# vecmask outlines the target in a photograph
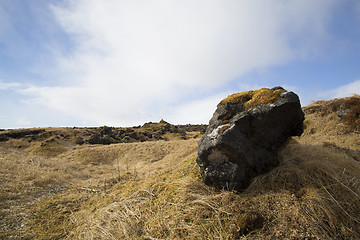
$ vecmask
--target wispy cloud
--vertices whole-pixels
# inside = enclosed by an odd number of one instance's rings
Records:
[[[3,81],[0,79],[0,90],[7,90],[16,89],[21,87],[24,85],[17,83],[11,82],[7,82]]]
[[[306,1],[239,1],[233,0],[219,1],[211,0],[189,1],[113,1],[80,0],[52,6],[53,13],[63,28],[71,37],[75,43],[74,51],[64,55],[56,55],[59,86],[40,87],[35,85],[22,90],[22,94],[29,96],[34,104],[42,104],[83,120],[90,120],[98,124],[121,125],[139,124],[149,120],[157,120],[167,115],[174,122],[183,122],[185,115],[188,122],[201,121],[196,109],[206,108],[217,99],[219,93],[215,90],[253,70],[284,64],[294,59],[305,58],[317,51],[321,41],[326,37],[326,26],[330,12],[336,1],[332,0]]]
[[[360,94],[360,80],[358,80],[353,82],[339,87],[335,89],[329,90],[325,92],[319,94],[319,97],[326,99],[338,98],[347,97],[351,96],[355,94]]]

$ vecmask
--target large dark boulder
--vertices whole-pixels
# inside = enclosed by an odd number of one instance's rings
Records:
[[[205,183],[217,187],[240,191],[247,188],[253,178],[270,170],[277,165],[277,153],[280,147],[284,145],[291,136],[300,136],[303,132],[303,126],[304,114],[301,109],[299,98],[294,92],[287,91],[280,87],[270,89],[264,88],[252,91],[233,94],[219,103],[215,112],[203,137],[199,143],[197,162],[203,174]]]

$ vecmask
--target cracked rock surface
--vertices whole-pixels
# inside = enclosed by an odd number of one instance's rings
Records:
[[[303,132],[303,126],[304,114],[302,111],[299,99],[297,95],[280,87],[269,89],[261,89],[240,94],[239,100],[223,101],[218,104],[217,108],[209,122],[209,126],[199,144],[197,162],[203,174],[205,184],[217,187],[240,191],[246,189],[253,178],[274,168],[277,164],[276,156],[278,151],[287,141],[292,136],[300,136]],[[248,108],[246,106],[251,101],[252,107]],[[263,98],[271,96],[268,101]],[[257,96],[259,104],[255,103]],[[247,94],[245,98],[242,95]]]

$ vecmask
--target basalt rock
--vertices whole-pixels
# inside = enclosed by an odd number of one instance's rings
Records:
[[[43,129],[17,129],[15,130],[10,130],[4,133],[0,133],[0,141],[6,141],[10,139],[10,138],[17,139],[23,138],[26,137],[31,138],[39,135],[40,134],[45,132],[45,130]]]
[[[208,185],[240,191],[247,188],[253,178],[270,170],[277,165],[277,152],[287,141],[292,136],[300,136],[303,132],[303,126],[304,114],[301,109],[300,101],[297,95],[280,87],[269,89],[265,88],[252,91],[233,94],[219,103],[216,110],[211,119],[204,135],[199,144],[197,162],[204,176],[204,182]]]
[[[98,133],[93,135],[92,135],[88,141],[88,143],[93,144],[101,144],[108,145],[116,142],[112,137],[108,135],[103,135]]]

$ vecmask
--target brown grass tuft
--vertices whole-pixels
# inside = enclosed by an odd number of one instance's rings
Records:
[[[357,97],[353,96],[345,101],[344,106],[345,109],[349,109],[350,111],[346,113],[346,114],[344,117],[345,122],[353,129],[358,130],[360,130],[360,98],[358,95]]]
[[[350,237],[355,239],[360,237],[360,230],[356,227],[360,222],[360,182],[360,163],[350,156],[343,152],[335,149],[330,149],[319,146],[315,146],[298,144],[290,144],[280,153],[281,161],[280,166],[276,168],[266,175],[256,178],[255,180],[247,191],[276,192],[288,191],[291,196],[295,196],[299,203],[298,210],[302,220],[309,225],[313,225],[316,235],[334,239],[346,239]]]
[[[0,239],[33,239],[360,239],[360,154],[358,133],[349,130],[346,124],[336,114],[342,103],[334,100],[329,102],[315,103],[306,109],[306,128],[303,136],[294,138],[279,152],[279,165],[271,171],[255,178],[245,192],[239,193],[211,188],[203,184],[200,171],[195,161],[197,152],[197,139],[120,144],[104,146],[85,145],[79,146],[65,145],[62,138],[56,138],[52,141],[48,131],[39,133],[42,137],[41,142],[33,142],[28,139],[11,139],[0,144],[0,159],[2,166],[0,173]],[[34,153],[34,149],[43,141],[67,147],[65,152],[57,152],[50,158],[48,154]],[[68,129],[61,132],[64,136],[71,135]]]
[[[193,158],[180,162],[177,168],[167,170],[158,174],[117,185],[111,190],[113,195],[94,199],[97,209],[85,208],[73,216],[77,223],[69,238],[80,239],[84,238],[91,239],[105,238],[110,239],[214,239],[237,239],[241,238],[252,239],[320,239],[334,238],[339,239],[360,237],[360,233],[357,227],[360,215],[359,202],[359,180],[360,164],[344,152],[319,146],[310,146],[293,141],[280,152],[280,165],[270,172],[255,179],[247,191],[240,193],[221,191],[205,186],[200,180],[200,173]]]

